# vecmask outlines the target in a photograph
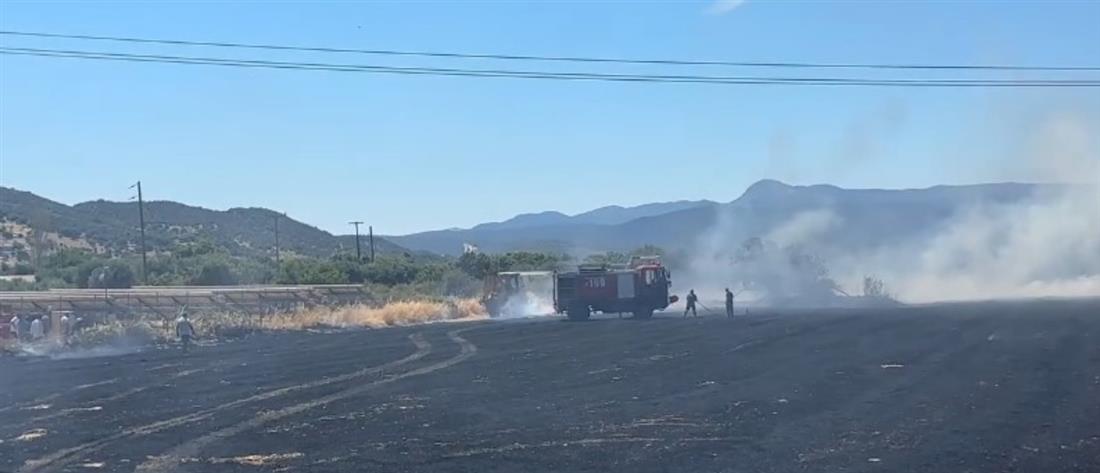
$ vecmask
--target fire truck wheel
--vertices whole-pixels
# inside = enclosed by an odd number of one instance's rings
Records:
[[[639,308],[634,310],[633,314],[635,319],[648,319],[652,318],[654,310],[651,308]]]

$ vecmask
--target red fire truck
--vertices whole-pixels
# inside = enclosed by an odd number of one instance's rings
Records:
[[[564,313],[572,320],[586,320],[596,311],[607,313],[633,313],[636,318],[645,319],[650,318],[654,311],[664,309],[678,300],[677,296],[668,294],[671,284],[670,273],[656,257],[634,257],[629,265],[618,267],[606,265],[580,265],[577,271],[556,274],[555,309],[560,313]]]

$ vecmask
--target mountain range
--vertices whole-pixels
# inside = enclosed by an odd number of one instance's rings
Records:
[[[1001,183],[953,186],[937,186],[921,189],[890,190],[876,189],[844,189],[830,185],[794,186],[771,180],[762,180],[752,185],[737,199],[724,203],[708,201],[682,201],[648,204],[636,207],[605,207],[571,216],[555,212],[524,214],[502,222],[482,224],[468,229],[452,229],[386,237],[397,244],[412,249],[444,254],[460,254],[464,244],[473,244],[485,251],[495,252],[515,250],[555,250],[582,254],[594,251],[624,251],[650,244],[672,249],[690,249],[702,234],[716,230],[727,233],[728,239],[767,235],[799,215],[809,212],[828,212],[832,231],[821,235],[831,243],[863,246],[929,234],[961,210],[981,204],[1014,203],[1057,186],[1048,184]]]
[[[830,245],[867,247],[889,241],[927,236],[962,210],[981,204],[1014,203],[1058,186],[1049,184],[996,183],[899,190],[867,189],[844,189],[830,185],[795,186],[764,179],[747,188],[739,198],[724,203],[705,200],[660,202],[631,207],[607,206],[570,216],[556,211],[522,214],[501,222],[484,223],[467,229],[452,229],[374,238],[379,253],[422,252],[449,255],[459,255],[467,243],[489,252],[521,250],[555,251],[577,254],[614,250],[625,251],[649,244],[671,249],[690,250],[705,235],[721,232],[723,238],[734,239],[768,235],[787,226],[800,215],[815,214],[829,228],[815,237]],[[205,238],[235,254],[271,254],[274,242],[274,220],[279,217],[280,247],[287,252],[318,257],[354,251],[354,235],[335,235],[264,208],[235,208],[219,211],[167,201],[154,201],[145,203],[148,247],[153,251],[165,251],[181,241]],[[13,222],[103,251],[133,251],[138,240],[138,211],[136,202],[91,201],[69,206],[23,191],[0,187],[0,221]]]

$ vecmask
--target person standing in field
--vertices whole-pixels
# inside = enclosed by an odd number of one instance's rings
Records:
[[[62,344],[67,345],[72,331],[71,318],[66,314],[62,314],[59,320],[60,327],[59,328],[59,337]]]
[[[39,317],[35,317],[32,321],[30,325],[30,334],[32,341],[36,342],[41,340],[45,335],[45,333],[42,319]]]
[[[182,312],[176,323],[176,334],[180,341],[183,352],[188,352],[190,347],[192,338],[195,332],[194,328],[190,321],[186,312]]]
[[[17,313],[10,319],[9,323],[11,333],[17,341],[23,341],[25,334],[22,333],[22,320]]]
[[[684,317],[686,318],[689,311],[691,312],[693,317],[697,316],[696,306],[698,301],[698,298],[693,289],[691,289],[686,297],[686,307],[684,313]]]
[[[19,321],[18,333],[20,334],[20,342],[29,342],[30,338],[31,316],[27,315],[28,316],[21,317]]]
[[[725,304],[726,314],[728,318],[734,318],[734,295],[729,288],[725,288]]]

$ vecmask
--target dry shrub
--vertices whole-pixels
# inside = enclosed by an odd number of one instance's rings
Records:
[[[452,305],[454,313],[459,314],[458,319],[467,319],[476,320],[488,318],[488,312],[480,300],[476,298],[461,298],[447,301]]]
[[[87,347],[117,344],[141,344],[150,342],[157,339],[163,339],[160,333],[149,321],[141,320],[117,320],[101,322],[75,331],[69,338],[69,345]]]
[[[211,312],[193,315],[190,319],[197,335],[201,337],[210,337],[217,338],[242,336],[258,328],[260,316],[236,312]],[[173,337],[175,334],[175,323],[174,320],[171,327]]]
[[[376,328],[412,325],[444,321],[477,320],[487,318],[487,313],[482,305],[476,299],[456,299],[441,302],[420,300],[396,301],[377,307],[360,304],[338,307],[320,307],[285,313],[265,317],[263,324],[264,328],[290,330],[321,326],[338,327],[367,327]]]

